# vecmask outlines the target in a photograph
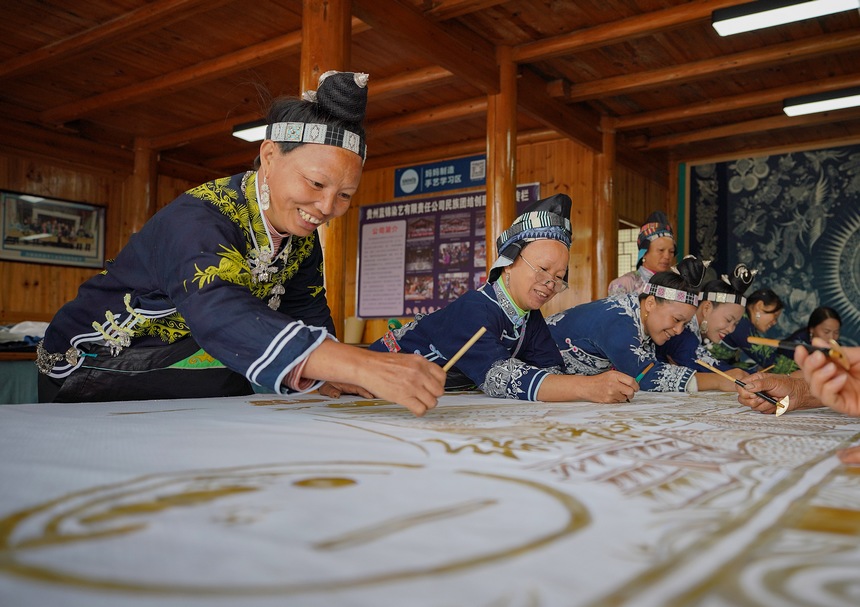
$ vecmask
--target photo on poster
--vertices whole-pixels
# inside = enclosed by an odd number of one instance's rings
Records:
[[[474,247],[473,266],[477,268],[486,266],[486,244],[484,240],[474,242]]]
[[[447,301],[453,301],[465,293],[470,289],[470,276],[469,272],[449,272],[439,274],[438,284],[439,286],[439,299]]]
[[[406,272],[427,272],[433,270],[434,262],[434,250],[432,241],[408,241],[406,247],[406,259],[405,266]]]
[[[440,219],[440,236],[444,238],[467,237],[471,235],[471,220],[474,213],[469,212],[467,213],[454,213],[443,215]]]
[[[472,284],[472,289],[479,289],[482,285],[486,283],[486,272],[479,272],[472,275],[472,279],[473,283]]]
[[[462,241],[458,242],[447,242],[439,244],[438,261],[442,266],[463,266],[468,264],[471,257],[471,243],[467,241]]]
[[[434,299],[434,278],[432,274],[420,274],[418,275],[410,275],[406,276],[405,289],[405,300],[410,301],[417,301],[430,299]]]
[[[486,217],[484,213],[479,213],[475,215],[475,224],[474,235],[484,237],[486,236]]]
[[[418,217],[407,220],[407,240],[411,241],[418,239],[432,239],[435,234],[435,217]]]

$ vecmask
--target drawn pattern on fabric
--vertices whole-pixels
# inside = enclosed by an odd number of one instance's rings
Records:
[[[68,607],[92,605],[94,590],[114,605],[137,604],[143,598],[165,602],[226,596],[260,605],[327,605],[348,593],[351,605],[438,605],[438,596],[421,590],[441,582],[465,604],[670,605],[693,597],[708,604],[852,605],[860,556],[860,474],[837,463],[835,451],[860,439],[860,421],[826,410],[792,412],[779,418],[741,408],[731,395],[639,393],[630,404],[538,403],[494,399],[474,392],[442,397],[437,408],[421,419],[384,400],[296,395],[162,401],[63,405],[60,409],[33,405],[0,408],[0,483],[15,490],[0,493],[0,597],[10,604],[44,604],[59,591]],[[62,459],[50,460],[44,448],[48,440]],[[560,555],[588,555],[574,567]],[[194,436],[194,449],[173,436]],[[99,449],[79,448],[99,436]]]

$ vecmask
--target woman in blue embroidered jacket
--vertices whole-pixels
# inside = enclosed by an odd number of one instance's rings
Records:
[[[719,369],[738,379],[742,379],[747,375],[744,371],[713,357],[711,347],[715,344],[720,344],[727,335],[732,333],[743,316],[746,302],[744,293],[750,285],[755,273],[743,264],[738,264],[730,277],[725,275],[706,284],[699,296],[700,303],[695,314],[683,332],[656,348],[658,359],[708,373],[708,370],[695,363],[699,360]]]
[[[638,376],[645,372],[639,383],[641,389],[648,391],[689,391],[718,389],[735,392],[734,384],[713,373],[700,374],[686,367],[657,361],[655,346],[661,345],[682,332],[695,313],[698,302],[697,293],[705,274],[705,264],[690,255],[680,262],[675,270],[655,274],[646,285],[643,294],[624,294],[579,305],[549,317],[547,325],[563,358],[566,373],[581,375],[603,374],[613,368],[632,376]]]
[[[753,292],[747,299],[744,316],[738,323],[734,331],[725,337],[722,343],[713,345],[712,352],[713,356],[734,366],[738,366],[747,359],[752,362],[753,366],[758,368],[773,367],[771,372],[777,374],[787,374],[797,371],[798,367],[792,358],[780,353],[778,349],[770,346],[748,343],[748,337],[761,337],[776,325],[782,313],[784,305],[781,299],[773,290],[764,288]]]
[[[479,388],[489,396],[534,401],[565,401],[622,402],[632,397],[636,388],[634,379],[616,371],[599,378],[566,376],[561,373],[561,358],[551,339],[539,308],[567,288],[566,278],[571,240],[570,212],[572,203],[567,195],[558,194],[533,204],[497,240],[498,258],[490,271],[487,284],[474,291],[469,291],[443,308],[392,331],[370,346],[373,350],[417,353],[442,366],[483,326],[488,330],[462,357],[448,373],[447,389]]]
[[[638,255],[636,270],[625,274],[613,280],[608,287],[608,295],[613,296],[627,293],[638,294],[643,292],[645,285],[655,273],[670,270],[675,260],[676,247],[673,230],[666,215],[660,211],[655,211],[646,219],[646,223],[642,225],[637,239]]]
[[[321,77],[318,90],[306,92],[303,99],[279,99],[270,108],[266,138],[260,147],[257,170],[203,184],[186,192],[151,218],[101,274],[83,283],[75,300],[65,305],[54,317],[36,354],[40,374],[40,399],[44,402],[97,401],[239,395],[253,393],[249,381],[281,393],[319,389],[325,394],[338,397],[342,391],[380,397],[403,404],[419,415],[435,405],[444,385],[444,372],[421,358],[374,354],[337,342],[323,287],[322,253],[315,229],[321,224],[346,212],[359,183],[366,151],[363,124],[367,95],[367,74],[328,72]]]

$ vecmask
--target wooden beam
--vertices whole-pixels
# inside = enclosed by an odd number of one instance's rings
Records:
[[[598,116],[579,108],[573,108],[549,96],[546,92],[546,82],[528,69],[523,69],[520,75],[518,87],[518,104],[520,109],[545,125],[556,130],[560,133],[585,145],[593,150],[600,151],[602,147],[602,137],[598,128],[599,120]]]
[[[825,123],[828,124],[843,121],[860,120],[860,110],[854,108],[850,109],[793,117],[783,115],[753,120],[677,134],[650,138],[646,138],[642,149],[649,150],[669,148],[680,145],[735,136],[775,130],[788,129]]]
[[[511,58],[511,47],[501,45],[497,50],[497,58],[501,89],[500,93],[488,96],[486,162],[487,166],[486,191],[485,226],[486,251],[495,252],[495,238],[511,225],[517,216],[516,200],[517,108],[517,67]],[[486,269],[488,273],[495,257],[489,253],[486,257]]]
[[[349,68],[351,52],[351,0],[302,0],[302,29],[300,90],[317,90],[320,75],[329,70],[345,70]],[[330,311],[335,334],[343,339],[346,314],[346,288],[347,242],[351,235],[347,231],[347,216],[340,216],[331,219],[316,229],[323,252],[325,298]]]
[[[121,204],[121,228],[120,243],[125,244],[133,233],[137,233],[156,211],[157,181],[157,153],[148,145],[148,141],[142,138],[136,138],[134,144],[134,169],[129,181],[129,191],[126,201],[129,208],[122,208],[125,204]]]
[[[785,99],[791,97],[832,91],[860,85],[860,73],[823,80],[810,81],[728,97],[714,99],[695,104],[674,107],[620,117],[617,120],[617,130],[626,130],[684,121],[705,116],[781,103]]]
[[[615,198],[616,147],[614,121],[611,117],[604,116],[601,120],[601,130],[603,138],[603,151],[595,155],[593,180],[594,184],[592,240],[592,284],[591,300],[606,297],[608,284],[617,275],[617,264],[618,215]]]
[[[399,95],[409,94],[424,89],[446,84],[456,79],[455,75],[447,69],[436,66],[430,66],[425,68],[410,71],[384,79],[370,81],[368,91],[369,102],[395,97]]]
[[[424,10],[423,14],[432,20],[437,21],[441,21],[469,14],[507,2],[509,0],[436,0],[429,9]]]
[[[53,108],[41,113],[40,118],[46,124],[56,124],[66,122],[97,110],[127,105],[151,99],[157,96],[171,94],[221,77],[225,75],[260,65],[271,61],[275,58],[300,52],[302,39],[301,31],[295,31],[243,49],[239,51],[225,55],[133,85]],[[353,19],[353,29],[365,32],[369,27],[357,19]]]
[[[513,53],[514,61],[519,63],[534,62],[623,42],[655,34],[709,18],[713,10],[743,3],[748,0],[701,0],[696,2],[687,2],[671,8],[650,12],[553,37],[525,44],[515,47]]]
[[[568,93],[564,97],[567,102],[574,102],[607,97],[656,88],[671,83],[673,87],[686,82],[713,77],[720,74],[755,68],[762,68],[841,51],[855,49],[860,45],[860,32],[853,30],[841,32],[766,47],[754,50],[638,73],[626,74],[595,81],[570,85]],[[556,88],[549,91],[554,96],[564,94]]]
[[[414,9],[395,0],[353,0],[353,13],[373,28],[396,40],[403,48],[419,53],[468,82],[475,84],[486,94],[495,94],[499,92],[499,81],[495,63],[495,51],[492,45],[476,35],[468,37],[454,33],[424,17]]]
[[[458,102],[433,107],[408,114],[374,121],[367,126],[368,137],[371,144],[376,137],[383,137],[424,127],[436,127],[463,119],[484,115],[487,110],[487,97],[479,97]]]
[[[55,41],[34,51],[17,56],[0,63],[0,78],[17,77],[37,71],[41,71],[54,67],[57,63],[66,62],[83,53],[97,47],[103,48],[114,43],[142,36],[155,29],[164,28],[193,14],[202,10],[210,10],[231,0],[157,0],[118,16],[102,24],[60,40]]]

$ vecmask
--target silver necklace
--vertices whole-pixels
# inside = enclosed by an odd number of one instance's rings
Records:
[[[292,235],[289,235],[286,244],[278,255],[273,257],[272,251],[267,247],[252,249],[248,257],[251,279],[254,284],[268,283],[281,269],[285,268],[292,249]],[[281,283],[275,283],[271,290],[271,297],[268,302],[269,309],[276,310],[280,307],[281,300],[280,296],[286,292]],[[283,262],[281,268],[276,267],[279,261]]]

